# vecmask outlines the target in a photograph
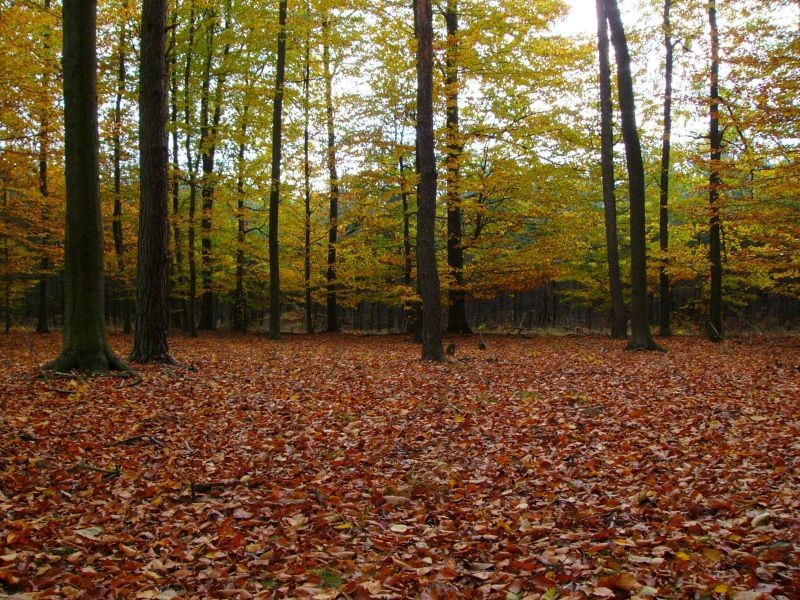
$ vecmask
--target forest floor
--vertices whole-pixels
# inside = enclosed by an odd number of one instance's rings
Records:
[[[488,349],[478,350],[477,337],[462,338],[448,364],[427,364],[418,360],[419,350],[406,336],[287,336],[277,343],[256,335],[213,334],[170,340],[175,358],[194,367],[138,366],[141,380],[38,378],[36,365],[58,354],[60,336],[11,333],[0,340],[0,592],[18,598],[174,598],[548,598],[800,598],[800,337],[759,337],[714,343],[682,336],[664,341],[669,353],[624,353],[622,343],[599,337],[488,337]],[[111,345],[123,356],[130,350],[132,338],[115,334]]]

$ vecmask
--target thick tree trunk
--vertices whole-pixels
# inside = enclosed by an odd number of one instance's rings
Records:
[[[327,327],[327,332],[337,332],[339,328],[337,314],[336,277],[336,247],[338,231],[338,217],[339,181],[337,172],[336,145],[334,122],[334,111],[332,89],[332,79],[330,49],[330,19],[326,16],[323,20],[323,75],[325,83],[325,95],[327,138],[327,165],[329,173],[329,227],[327,267],[326,275]]]
[[[636,122],[634,97],[630,66],[630,56],[624,30],[619,11],[617,0],[605,0],[605,9],[616,57],[619,100],[629,182],[630,210],[631,278],[631,337],[628,345],[629,349],[658,349],[651,335],[648,316],[646,268],[645,194],[644,169],[640,142]]]
[[[600,90],[601,135],[601,164],[605,230],[607,249],[607,258],[609,273],[609,286],[611,310],[611,336],[615,339],[627,339],[627,322],[622,287],[619,258],[613,150],[613,111],[609,54],[608,31],[603,0],[596,0],[598,27],[598,43]]]
[[[286,36],[287,0],[279,0],[279,28],[277,48],[275,91],[273,106],[272,145],[271,186],[269,204],[269,234],[268,243],[270,274],[270,306],[269,339],[278,339],[280,335],[280,272],[278,226],[280,191],[282,136],[282,118],[284,91],[286,52]]]
[[[140,187],[140,201],[136,297],[136,321],[133,350],[131,360],[141,363],[172,363],[167,340],[169,326],[168,277],[169,262],[168,253],[168,143],[166,127],[168,113],[166,47],[167,0],[143,0],[142,8],[139,101]]]
[[[660,324],[659,335],[666,337],[671,335],[671,303],[670,282],[666,264],[669,245],[669,231],[668,208],[670,173],[671,132],[672,110],[672,90],[674,45],[671,34],[670,8],[672,0],[664,0],[663,19],[665,58],[665,80],[662,146],[661,159],[660,186],[660,203],[659,226],[660,248],[662,255],[662,263],[659,269],[660,299]]]
[[[721,184],[720,172],[721,150],[721,137],[719,123],[719,44],[715,0],[710,0],[708,7],[708,14],[710,29],[711,56],[710,99],[710,158],[709,191],[710,212],[709,231],[710,289],[709,316],[707,331],[710,339],[716,341],[723,339],[724,335],[722,320],[722,271],[720,202],[719,191]]]
[[[126,24],[121,24],[119,33],[117,57],[117,86],[113,116],[113,143],[114,199],[112,229],[112,233],[119,275],[118,285],[122,287],[118,294],[118,299],[122,306],[123,318],[123,332],[127,334],[132,331],[131,300],[129,291],[125,276],[125,263],[124,258],[125,250],[123,237],[122,216],[121,180],[122,172],[122,143],[121,139],[122,119],[122,102],[126,87],[127,72],[126,61]],[[121,8],[126,9],[126,1]]]
[[[95,373],[102,373],[112,369],[123,370],[128,368],[110,351],[105,326],[103,252],[103,237],[99,193],[99,144],[97,115],[96,0],[63,0],[63,72],[65,133],[66,209],[65,255],[65,307],[62,351],[59,356],[46,366],[51,370],[68,371],[74,368]]]
[[[460,161],[463,150],[459,122],[459,49],[458,0],[447,0],[445,14],[447,36],[445,76],[446,118],[447,218],[447,260],[451,279],[448,295],[449,302],[447,331],[453,333],[472,333],[466,315],[466,298],[464,286],[463,215],[461,204],[461,188]]]
[[[433,33],[431,0],[416,0],[416,9],[418,29],[417,71],[417,151],[419,170],[418,197],[417,256],[419,289],[422,300],[422,360],[445,361],[442,345],[441,310],[440,286],[436,260],[435,232],[436,194],[437,171],[434,147],[432,78],[433,70]]]

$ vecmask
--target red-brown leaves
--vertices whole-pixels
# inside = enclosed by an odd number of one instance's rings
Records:
[[[793,339],[711,344],[695,339],[671,339],[669,354],[623,353],[618,343],[596,338],[495,339],[488,354],[463,345],[457,359],[441,366],[419,362],[417,349],[404,338],[302,337],[274,343],[261,338],[218,335],[197,340],[173,339],[175,354],[198,368],[143,367],[141,384],[124,388],[113,378],[80,383],[68,397],[31,380],[35,370],[19,338],[2,338],[6,375],[0,386],[0,514],[0,589],[6,592],[43,592],[69,597],[85,591],[96,597],[167,598],[179,596],[357,598],[627,598],[753,594],[791,597],[799,588],[800,509],[797,488],[800,422],[800,351]],[[35,337],[41,355],[54,352],[56,337]],[[121,351],[130,341],[115,338]]]

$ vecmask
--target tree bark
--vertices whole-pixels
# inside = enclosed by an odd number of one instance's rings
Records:
[[[244,107],[242,108],[240,138],[237,161],[237,238],[235,288],[234,295],[233,328],[237,331],[244,332],[247,328],[247,311],[246,296],[244,284],[246,227],[245,212],[245,199],[244,188],[246,141],[249,109],[245,93]]]
[[[127,334],[132,331],[131,300],[125,276],[125,263],[124,258],[125,250],[122,223],[122,199],[121,195],[122,157],[122,143],[121,139],[122,119],[122,103],[127,81],[127,72],[125,47],[127,43],[126,36],[127,27],[124,23],[120,25],[117,56],[117,86],[113,116],[113,154],[114,186],[113,191],[114,197],[112,233],[119,274],[119,284],[121,288],[118,298],[122,305],[123,319],[123,332]],[[128,4],[124,1],[121,9],[126,10]]]
[[[464,274],[463,227],[463,211],[461,205],[461,188],[460,161],[463,150],[459,122],[459,60],[458,37],[459,33],[458,14],[458,0],[448,0],[445,11],[445,17],[447,29],[447,40],[445,66],[446,130],[447,205],[447,258],[451,279],[448,295],[449,302],[447,331],[453,333],[472,333],[467,318]]]
[[[172,363],[167,340],[169,326],[168,277],[169,262],[168,253],[168,141],[166,129],[168,110],[166,48],[167,0],[143,0],[142,9],[139,96],[140,192],[140,200],[136,298],[136,321],[133,352],[130,360],[141,363]]]
[[[338,231],[338,217],[339,181],[337,172],[336,145],[334,122],[334,111],[332,89],[332,79],[330,49],[330,19],[327,15],[323,20],[323,74],[325,85],[326,122],[327,134],[327,165],[329,173],[329,227],[327,267],[326,276],[327,332],[335,332],[339,331],[337,312],[336,277],[336,247]]]
[[[304,122],[303,145],[304,209],[304,267],[305,315],[306,333],[310,334],[314,333],[312,309],[311,270],[311,219],[312,215],[310,174],[311,170],[309,154],[310,140],[310,66],[311,62],[310,49],[310,40],[307,32],[305,39],[303,81],[303,106]],[[308,1],[306,7],[308,11]]]
[[[50,369],[67,372],[73,368],[94,373],[104,373],[111,369],[122,370],[128,369],[110,350],[106,333],[104,304],[103,237],[99,193],[99,143],[97,113],[96,0],[63,0],[63,70],[65,137],[66,205],[65,242],[65,307],[62,349],[58,357],[45,366]]]
[[[617,0],[605,0],[605,11],[615,52],[617,68],[618,91],[629,183],[630,211],[631,277],[631,335],[627,349],[644,350],[659,349],[652,338],[649,326],[646,269],[645,192],[644,169],[640,142],[636,122],[634,97],[630,66],[630,56],[623,26],[618,7]]]
[[[720,204],[719,191],[721,184],[720,170],[721,152],[721,137],[719,123],[719,43],[715,0],[710,0],[708,7],[708,16],[710,28],[711,56],[710,95],[710,129],[709,133],[710,147],[709,199],[710,206],[709,237],[710,287],[709,318],[707,330],[709,339],[716,341],[723,339],[724,335],[722,320],[722,273]]]
[[[611,306],[611,338],[616,339],[627,339],[627,322],[622,287],[619,258],[613,150],[613,111],[609,52],[608,31],[603,0],[596,0],[598,27],[598,40],[601,128],[601,164],[605,230],[607,249],[607,258],[609,273],[609,287]]]
[[[661,157],[660,184],[660,200],[659,227],[660,249],[662,253],[662,263],[659,270],[660,304],[660,324],[659,335],[666,337],[671,336],[671,297],[669,276],[666,265],[669,246],[669,231],[668,208],[670,173],[671,134],[672,126],[672,92],[674,44],[672,40],[671,29],[670,10],[672,0],[664,0],[663,21],[665,56],[665,81],[662,146]]]
[[[269,339],[278,339],[280,335],[280,273],[278,227],[280,191],[282,136],[282,117],[284,90],[286,54],[286,36],[287,0],[279,0],[279,28],[277,48],[275,91],[273,103],[272,144],[271,185],[269,204],[269,232],[268,243],[270,275],[270,287],[269,291],[270,301]]]
[[[437,171],[434,146],[432,77],[433,73],[433,33],[431,0],[416,0],[416,9],[418,32],[417,67],[417,150],[419,169],[418,198],[417,261],[419,289],[422,300],[422,359],[440,362],[445,360],[442,344],[440,285],[436,262],[435,229]]]
[[[194,49],[195,19],[195,2],[192,0],[190,7],[187,48],[184,75],[184,117],[186,126],[185,143],[185,149],[189,179],[189,199],[187,233],[187,256],[189,272],[188,307],[188,330],[192,337],[197,336],[196,319],[197,276],[196,253],[196,216],[197,172],[198,160],[193,154],[193,140],[190,132],[193,115],[190,87]]]
[[[39,140],[39,166],[38,170],[39,184],[39,192],[43,203],[42,210],[43,223],[47,222],[47,208],[46,203],[49,196],[48,177],[48,167],[50,140],[50,116],[48,112],[50,97],[50,75],[45,68],[42,78],[42,88],[48,102],[48,106],[41,110],[38,136]],[[40,263],[39,298],[36,333],[49,333],[49,281],[50,259],[46,248],[49,244],[49,233],[45,232],[42,240],[44,248]],[[46,50],[50,50],[50,30],[48,26],[44,34],[44,46]],[[51,7],[51,0],[45,0],[44,7],[48,11]]]

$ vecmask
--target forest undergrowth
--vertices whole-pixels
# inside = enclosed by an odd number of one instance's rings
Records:
[[[13,333],[0,338],[0,592],[19,598],[291,598],[716,598],[800,598],[800,337],[735,338],[716,344],[688,336],[664,340],[668,353],[623,352],[624,343],[600,337],[486,337],[487,349],[479,350],[477,337],[457,338],[455,353],[445,365],[421,362],[418,348],[405,336],[288,336],[276,342],[257,335],[210,334],[171,338],[171,352],[184,366],[136,366],[139,378],[39,377],[37,366],[58,353],[60,336]],[[114,334],[110,342],[121,357],[131,348],[131,337]]]

